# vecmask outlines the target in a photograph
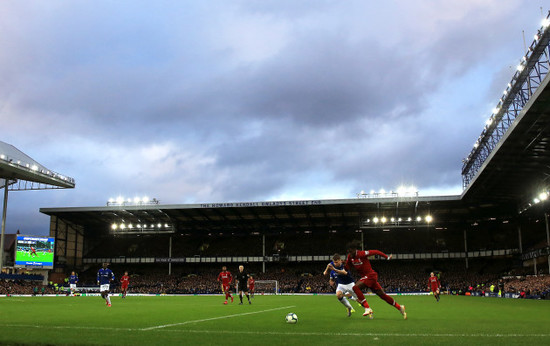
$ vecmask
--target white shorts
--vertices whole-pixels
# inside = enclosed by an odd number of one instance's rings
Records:
[[[100,292],[109,291],[110,289],[110,285],[108,284],[103,284],[101,285],[100,286]]]
[[[344,295],[348,293],[355,297],[356,296],[353,290],[353,286],[356,284],[353,282],[349,284],[338,284],[336,290],[337,291],[341,291]]]
[[[72,290],[76,290],[77,286],[76,284],[70,284],[70,289]]]

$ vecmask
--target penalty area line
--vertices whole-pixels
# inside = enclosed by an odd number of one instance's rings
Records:
[[[204,322],[222,319],[224,319],[243,316],[256,314],[273,311],[281,310],[291,308],[296,306],[286,306],[282,307],[264,310],[259,311],[242,313],[230,315],[221,316],[210,318],[195,320],[188,321],[177,323],[162,325],[139,329],[142,331],[147,331],[183,325],[194,323]]]

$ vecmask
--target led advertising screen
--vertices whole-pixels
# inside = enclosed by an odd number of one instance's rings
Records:
[[[54,247],[55,237],[33,236],[27,236],[17,235],[16,244],[15,263],[15,267],[36,268],[53,269],[54,253]]]

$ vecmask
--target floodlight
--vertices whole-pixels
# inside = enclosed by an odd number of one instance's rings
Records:
[[[395,222],[395,218],[393,216],[390,220],[391,222]]]
[[[125,229],[126,227],[126,226],[123,222],[120,226],[121,229]]]
[[[162,224],[158,223],[157,226],[159,228],[163,227],[162,226]]]
[[[382,217],[381,220],[382,223],[385,223],[387,221],[386,217]]]
[[[417,222],[420,222],[422,219],[419,215],[416,219]]]
[[[130,223],[128,226],[128,228],[132,229],[133,228],[133,224]]]
[[[411,222],[412,220],[411,216],[410,218],[409,216],[407,219],[408,222]]]
[[[539,198],[542,202],[543,201],[548,199],[548,193],[546,192],[541,192],[543,193],[540,193]]]
[[[1,154],[0,157],[0,159],[4,159],[7,157],[3,154]]]
[[[384,189],[380,189],[379,193],[382,194],[386,193],[385,192],[385,190]]]
[[[117,197],[116,201],[118,204],[122,204],[124,201],[124,199],[120,196],[118,197]]]
[[[400,218],[398,218],[398,222],[401,222],[403,220]]]
[[[535,34],[534,36],[534,40],[537,41],[541,38],[540,37],[539,34]]]
[[[113,198],[109,198],[108,202],[111,203],[115,202],[114,201],[114,199]]]
[[[524,66],[521,64],[520,63],[517,67],[517,70],[520,72],[524,70]]]
[[[532,201],[536,204],[540,202],[541,201],[537,198],[536,198]]]
[[[372,190],[371,189],[370,194],[374,194],[375,192],[376,191]]]
[[[111,226],[112,229],[115,230],[118,228],[117,224],[115,223],[114,222]]]
[[[133,200],[134,204],[138,204],[141,200],[139,197],[135,197]]]
[[[542,24],[541,22],[543,28],[548,28],[546,27],[550,26],[550,19],[548,18],[546,18],[542,20]]]
[[[169,227],[169,225],[165,223],[164,227],[167,228]]]
[[[136,227],[138,228],[142,228],[141,224],[137,224]]]
[[[374,217],[373,220],[374,223],[378,223],[379,221],[378,217]]]
[[[425,218],[426,222],[430,223],[433,219],[431,215],[427,215]]]

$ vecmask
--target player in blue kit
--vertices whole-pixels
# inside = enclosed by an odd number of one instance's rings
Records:
[[[339,254],[335,254],[332,258],[333,260],[327,266],[323,274],[326,275],[330,272],[330,283],[332,287],[337,283],[336,291],[336,295],[338,299],[346,308],[348,312],[348,317],[352,315],[350,314],[355,311],[346,297],[357,301],[357,297],[353,291],[354,281],[350,274],[344,270],[344,264],[342,259]],[[334,269],[341,270],[345,272],[345,274],[339,274],[334,271]]]
[[[109,263],[103,263],[103,268],[99,269],[97,276],[97,284],[100,285],[100,291],[101,295],[106,301],[106,305],[111,308],[111,303],[109,295],[110,286],[110,282],[115,279],[114,273],[108,268]]]
[[[76,291],[78,281],[78,277],[76,273],[73,271],[72,271],[68,281],[69,281],[70,289],[70,294],[74,295]]]

